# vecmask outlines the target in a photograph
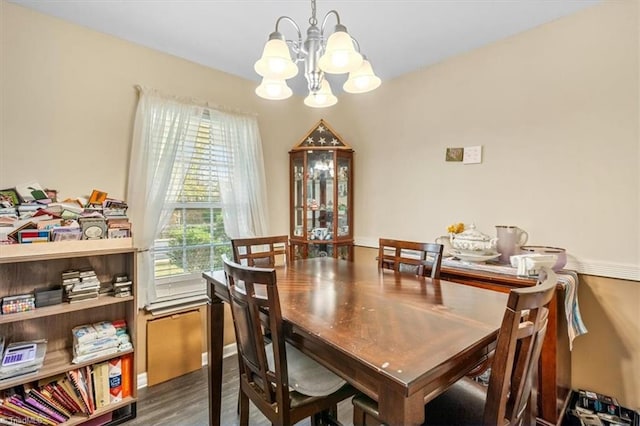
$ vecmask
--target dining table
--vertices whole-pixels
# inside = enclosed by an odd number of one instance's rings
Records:
[[[338,260],[328,256],[294,261],[288,265],[275,268],[285,336],[288,342],[345,380],[361,392],[378,401],[380,418],[389,425],[418,425],[425,421],[424,404],[437,396],[484,361],[494,348],[506,305],[507,294],[457,283],[380,269],[372,262]],[[229,299],[224,271],[203,272],[211,302],[208,309],[209,410],[211,425],[220,425],[224,316],[224,305]]]

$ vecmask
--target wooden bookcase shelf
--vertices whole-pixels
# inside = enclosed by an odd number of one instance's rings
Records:
[[[70,241],[32,244],[0,245],[0,297],[14,296],[61,285],[62,281],[62,272],[71,269],[93,269],[101,283],[111,283],[116,275],[126,274],[133,282],[132,296],[122,297],[104,296],[71,304],[66,302],[19,313],[0,315],[0,336],[4,337],[7,343],[40,339],[47,339],[47,350],[43,367],[34,373],[0,381],[0,390],[26,383],[31,383],[81,367],[120,357],[126,354],[132,354],[132,365],[136,366],[134,350],[125,351],[75,364],[71,363],[73,340],[71,330],[75,326],[103,321],[125,320],[131,340],[135,345],[137,304],[135,294],[136,272],[135,251],[130,238],[116,239]],[[86,422],[111,412],[115,414],[110,422],[117,423],[135,416],[137,391],[135,367],[130,376],[132,396],[95,411],[91,416],[75,415],[63,425],[74,425]]]
[[[79,311],[114,304],[131,302],[134,296],[121,297],[105,296],[101,296],[97,299],[87,300],[72,304],[65,303],[61,304],[38,308],[32,311],[9,314],[0,316],[0,325],[14,322],[18,322],[43,317],[47,317]]]
[[[98,357],[82,363],[72,364],[71,347],[66,350],[61,350],[52,352],[48,351],[45,360],[43,367],[37,372],[0,381],[0,390],[7,389],[26,382],[30,382],[54,376],[65,372],[71,369],[79,368],[88,365],[99,363],[110,359],[119,357],[134,352],[133,350],[124,351],[104,357]]]

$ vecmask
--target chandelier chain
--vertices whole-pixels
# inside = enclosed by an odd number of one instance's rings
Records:
[[[312,14],[310,18],[309,19],[309,24],[313,26],[316,26],[317,24],[316,13],[316,0],[311,0],[311,4]]]

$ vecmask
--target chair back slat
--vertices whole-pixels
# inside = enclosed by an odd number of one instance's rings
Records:
[[[433,278],[440,278],[440,273],[443,249],[442,245],[435,243],[427,243],[379,238],[378,267],[382,269],[390,269],[401,272],[405,272]]]
[[[518,425],[522,423],[528,424],[530,419],[524,417],[531,415],[532,405],[532,389],[536,386],[538,363],[548,324],[548,307],[553,299],[557,283],[554,277],[537,286],[511,290],[499,334],[490,376],[484,415],[484,424],[499,425]]]
[[[231,240],[233,250],[234,262],[247,266],[252,266],[266,268],[271,268],[281,264],[288,265],[291,260],[288,236],[284,235],[282,236],[254,237],[252,238],[237,238]]]

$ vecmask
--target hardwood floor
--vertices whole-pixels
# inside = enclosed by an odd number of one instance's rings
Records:
[[[207,379],[208,370],[206,366],[199,370],[166,382],[138,390],[137,418],[123,424],[129,426],[159,426],[163,425],[200,426],[208,425],[208,392]],[[223,363],[222,412],[221,424],[225,426],[235,426],[239,424],[239,419],[236,413],[238,386],[238,364],[237,359],[235,355],[225,358]],[[352,425],[352,419],[353,411],[351,401],[349,398],[338,405],[339,421],[344,425]],[[257,408],[251,405],[249,424],[259,426],[270,424]],[[309,419],[305,419],[296,425],[310,425]]]

